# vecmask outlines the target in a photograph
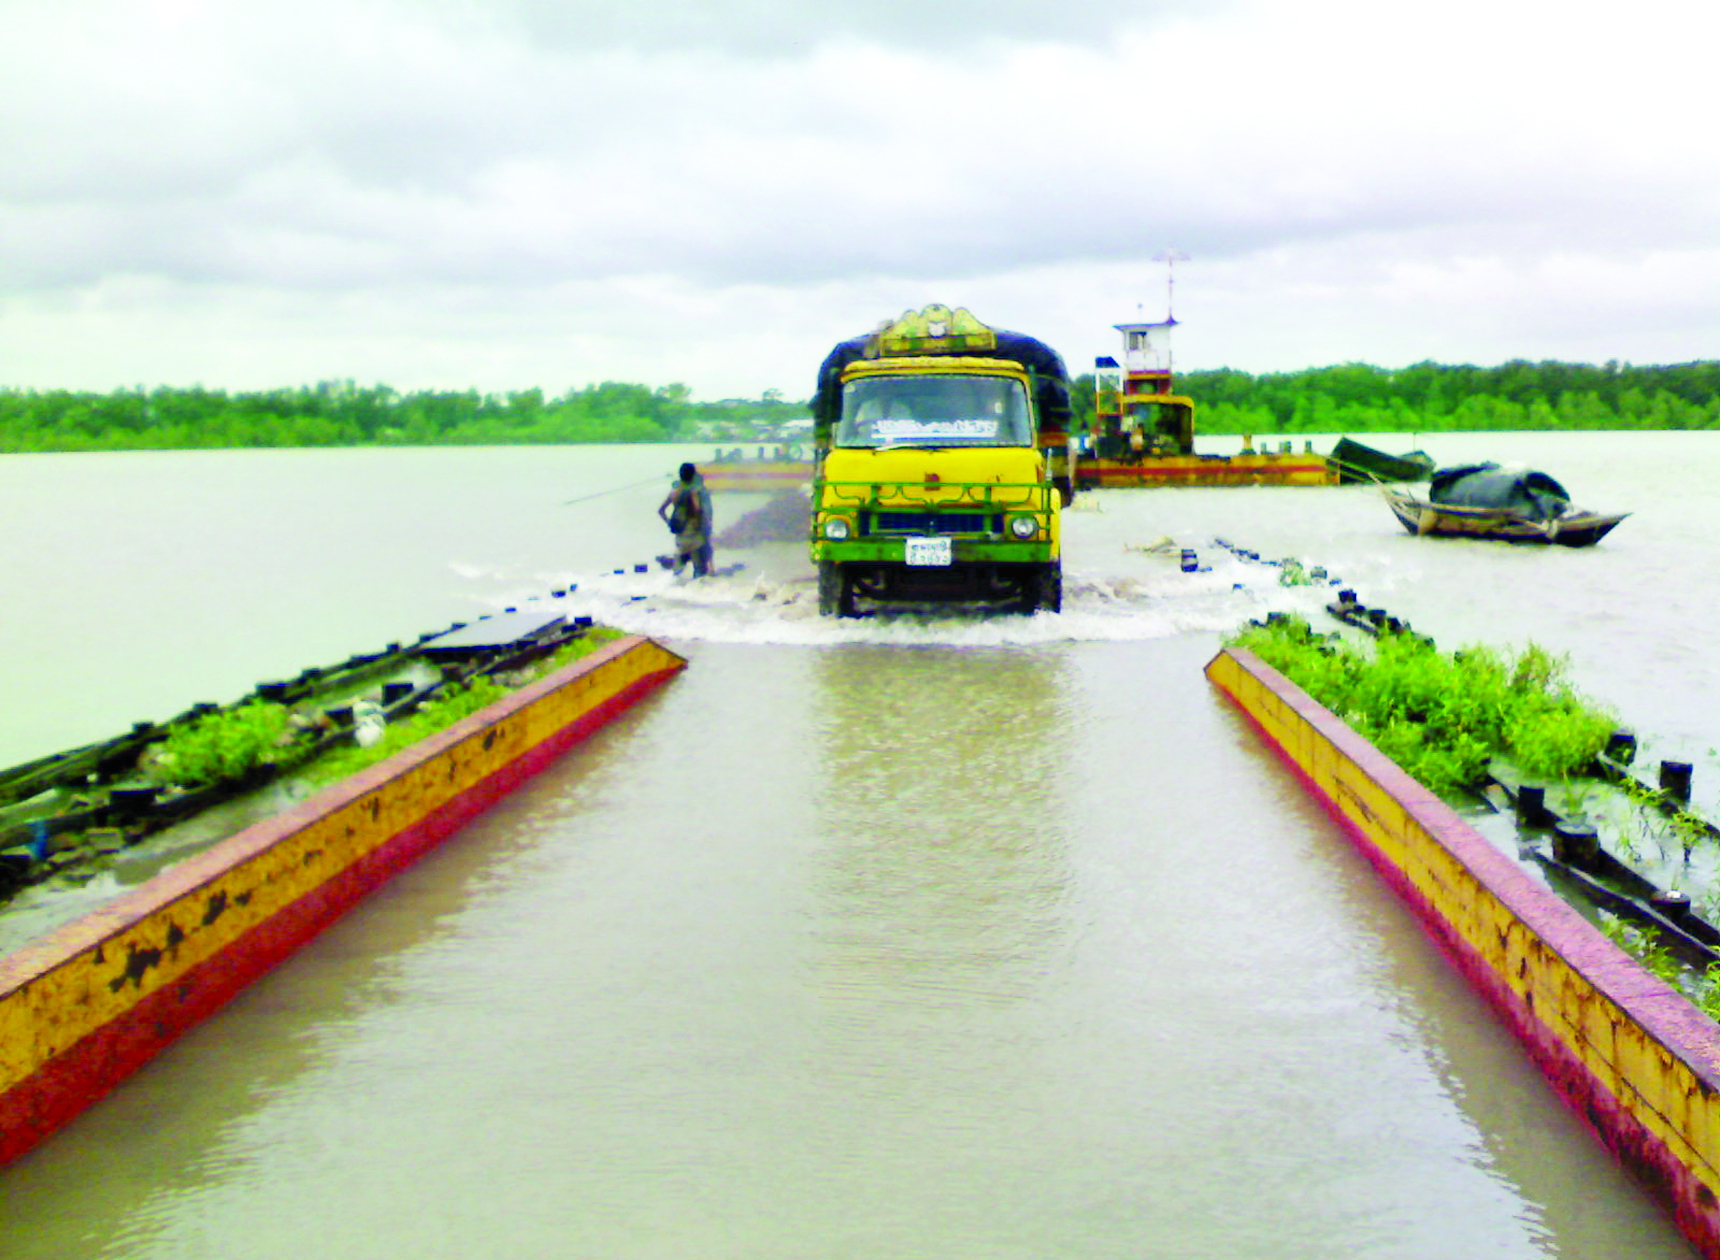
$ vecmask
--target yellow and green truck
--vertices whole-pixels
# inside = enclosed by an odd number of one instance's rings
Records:
[[[1061,356],[1037,339],[983,325],[965,309],[930,306],[904,315],[871,334],[838,343],[821,366],[814,403],[815,476],[813,484],[811,554],[818,571],[820,613],[854,617],[862,601],[881,604],[956,603],[1057,612],[1062,598],[1060,511],[1069,498],[1069,381]]]

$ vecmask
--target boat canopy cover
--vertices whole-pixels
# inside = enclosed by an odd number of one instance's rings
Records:
[[[1032,372],[1037,395],[1035,400],[1040,432],[1066,432],[1072,415],[1067,370],[1060,354],[1031,336],[995,328],[995,348],[976,351],[956,349],[950,353],[971,357],[992,358],[1017,363]],[[829,433],[841,414],[841,371],[855,360],[880,357],[879,334],[871,334],[842,341],[832,350],[820,367],[813,409],[816,426],[821,433]]]
[[[1390,455],[1346,437],[1340,438],[1332,450],[1330,461],[1339,468],[1340,480],[1362,482],[1401,481],[1417,481],[1429,477],[1435,466],[1433,458],[1419,449],[1402,456]]]
[[[1504,467],[1492,462],[1441,468],[1432,474],[1429,497],[1434,504],[1483,508],[1508,509],[1536,521],[1552,520],[1569,508],[1569,496],[1561,484],[1545,473],[1521,467]]]

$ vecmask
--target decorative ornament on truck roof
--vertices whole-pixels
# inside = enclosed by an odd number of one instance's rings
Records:
[[[952,308],[934,303],[919,311],[908,310],[893,323],[879,331],[876,338],[877,354],[888,357],[968,351],[989,351],[997,347],[997,334],[964,308]]]

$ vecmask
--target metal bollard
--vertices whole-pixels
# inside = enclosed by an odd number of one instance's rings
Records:
[[[1691,899],[1687,893],[1676,890],[1668,890],[1652,894],[1648,905],[1674,924],[1681,923],[1691,915]]]
[[[1693,769],[1691,763],[1668,761],[1661,761],[1659,774],[1660,790],[1666,797],[1686,806],[1691,800],[1691,784]]]
[[[128,820],[135,818],[152,808],[161,789],[158,785],[140,783],[114,786],[109,792],[109,807],[116,818]]]
[[[1592,825],[1567,821],[1558,823],[1554,829],[1553,845],[1555,857],[1568,865],[1581,869],[1591,869],[1598,865],[1599,847],[1598,834]]]
[[[1533,827],[1545,826],[1549,820],[1550,816],[1545,804],[1545,790],[1544,786],[1524,784],[1519,787],[1515,803],[1516,816],[1520,824]]]

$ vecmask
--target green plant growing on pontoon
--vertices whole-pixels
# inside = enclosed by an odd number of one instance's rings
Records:
[[[379,742],[368,747],[354,745],[342,748],[319,760],[311,777],[318,782],[330,782],[353,774],[449,726],[510,693],[511,687],[482,675],[451,688],[422,705],[406,719],[388,726]],[[545,658],[509,676],[513,686],[523,686],[587,655],[623,636],[624,632],[608,627],[592,626],[583,634],[565,644]]]
[[[295,752],[285,738],[289,729],[289,712],[284,705],[266,701],[252,701],[236,708],[213,712],[177,728],[154,749],[151,758],[152,773],[168,786],[184,788],[200,787],[238,777],[266,761],[290,762]]]
[[[552,672],[571,662],[587,656],[606,644],[625,637],[626,632],[612,627],[593,625],[581,635],[558,648],[537,671],[540,676]]]
[[[1608,939],[1634,957],[1650,973],[1675,987],[1680,987],[1687,971],[1678,961],[1658,933],[1651,929],[1640,928],[1615,915],[1602,913],[1600,929]]]
[[[1665,799],[1662,793],[1633,779],[1627,778],[1620,782],[1619,789],[1630,805],[1635,834],[1643,840],[1654,844],[1664,853],[1669,839],[1678,845],[1683,863],[1688,866],[1693,851],[1700,845],[1712,843],[1714,838],[1703,818],[1686,807],[1680,806],[1669,811],[1664,808]],[[1621,828],[1621,835],[1628,836],[1631,832]]]
[[[1655,792],[1633,779],[1625,778],[1618,782],[1618,789],[1626,804],[1631,825],[1619,828],[1619,837],[1632,857],[1641,853],[1642,846],[1651,845],[1663,854],[1667,830],[1666,819],[1658,812]]]
[[[490,679],[481,676],[448,688],[421,706],[409,717],[386,728],[381,739],[367,747],[354,744],[337,750],[319,759],[310,775],[317,782],[329,782],[346,777],[442,730],[508,694],[510,689]]]
[[[1657,977],[1676,987],[1681,987],[1685,969],[1672,954],[1670,948],[1654,933],[1647,933],[1648,940],[1638,958],[1645,968]]]
[[[1711,1019],[1720,1022],[1720,962],[1709,964],[1703,973],[1696,1003],[1703,1013]]]
[[[1603,935],[1614,944],[1628,951],[1630,947],[1629,927],[1623,920],[1614,915],[1602,913],[1598,925]]]
[[[1615,715],[1591,706],[1567,689],[1524,696],[1508,717],[1502,734],[1514,763],[1527,775],[1555,779],[1583,772],[1592,763],[1616,725]]]
[[[1595,806],[1596,800],[1597,781],[1592,778],[1569,778],[1560,785],[1561,789],[1562,812],[1574,818],[1586,819]]]
[[[1712,842],[1713,837],[1703,818],[1687,809],[1679,808],[1670,817],[1670,822],[1682,848],[1684,860],[1687,864],[1693,850],[1700,844]]]
[[[1610,713],[1579,696],[1565,679],[1565,662],[1532,644],[1513,657],[1479,646],[1445,654],[1420,636],[1395,634],[1381,637],[1367,650],[1337,636],[1316,635],[1301,617],[1289,616],[1246,627],[1229,641],[1255,653],[1376,745],[1415,778],[1436,790],[1450,790],[1479,781],[1491,757],[1504,754],[1528,774],[1556,778],[1578,774],[1591,763],[1617,722]]]

